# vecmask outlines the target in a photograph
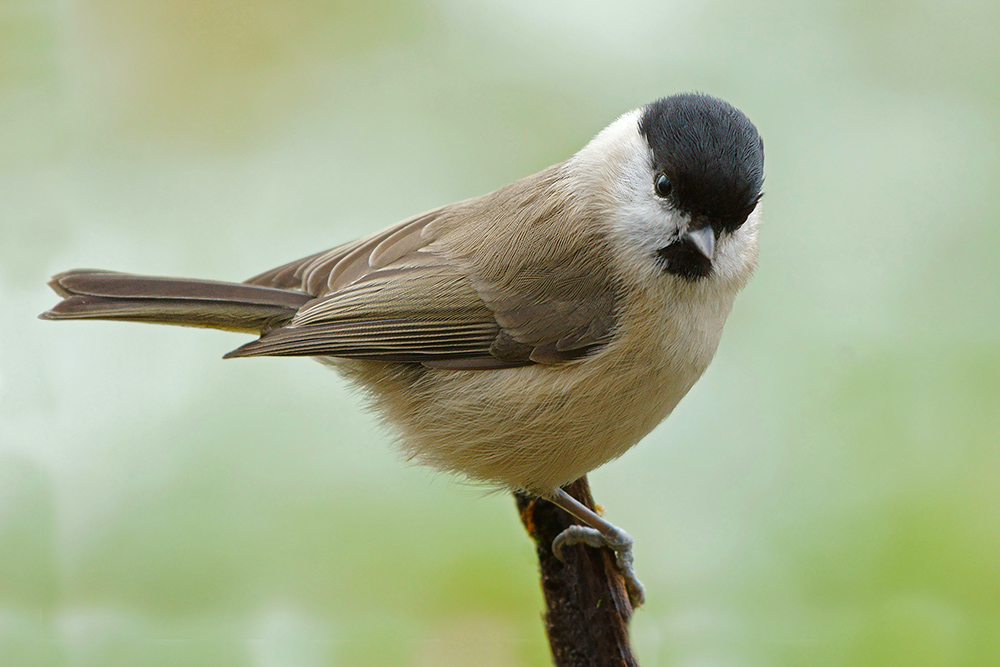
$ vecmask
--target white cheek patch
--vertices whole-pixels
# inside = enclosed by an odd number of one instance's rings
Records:
[[[629,160],[620,167],[616,196],[617,204],[610,217],[612,236],[631,261],[648,264],[650,270],[657,272],[663,268],[656,259],[656,251],[673,243],[689,223],[688,217],[671,209],[665,202],[654,194],[651,152],[636,132],[636,142]]]
[[[631,202],[622,205],[618,214],[611,219],[614,236],[619,239],[625,250],[633,250],[640,255],[652,258],[656,251],[676,241],[681,231],[688,223],[687,217],[674,213],[662,206],[660,202],[634,198]]]
[[[678,226],[685,223],[685,219],[670,211],[653,191],[652,152],[638,130],[641,109],[629,112],[607,127],[573,157],[568,165],[578,185],[592,193],[599,193],[604,203],[602,207],[612,238],[629,264],[648,263],[650,270],[656,270],[655,252],[677,238]]]

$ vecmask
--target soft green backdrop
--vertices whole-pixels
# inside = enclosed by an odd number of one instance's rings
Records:
[[[225,333],[102,323],[41,323],[34,316],[55,301],[43,283],[51,273],[76,266],[236,280],[447,202],[483,193],[567,157],[618,114],[671,92],[697,89],[725,97],[746,111],[766,137],[767,177],[760,271],[735,308],[715,363],[670,419],[624,458],[591,475],[596,497],[637,540],[637,564],[650,598],[633,625],[643,666],[999,665],[1000,659],[1000,78],[1000,4],[994,0],[821,2],[701,0],[683,2],[298,0],[1,0],[0,15],[0,665],[150,665],[546,665],[532,552],[510,501],[397,462],[387,440],[334,373],[306,359],[219,360],[247,338]]]

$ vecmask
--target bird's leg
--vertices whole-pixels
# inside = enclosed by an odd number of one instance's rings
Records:
[[[644,587],[635,574],[632,551],[633,539],[628,533],[607,521],[571,496],[562,489],[557,489],[549,500],[586,525],[574,525],[566,529],[557,536],[553,542],[552,549],[555,556],[565,562],[561,549],[567,545],[584,544],[597,548],[608,547],[615,553],[617,565],[624,578],[629,594],[637,607],[644,602]]]

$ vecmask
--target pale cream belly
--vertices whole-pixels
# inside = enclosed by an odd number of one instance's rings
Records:
[[[598,354],[580,361],[552,366],[538,365],[500,370],[478,371],[439,370],[401,364],[338,360],[333,365],[369,393],[375,411],[397,435],[406,457],[441,470],[457,472],[479,481],[543,494],[576,479],[625,452],[665,418],[707,367],[719,339],[713,326],[707,336],[669,336],[660,341],[639,340],[625,332]]]

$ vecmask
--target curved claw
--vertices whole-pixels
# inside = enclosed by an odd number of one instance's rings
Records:
[[[562,550],[564,546],[569,546],[582,543],[595,548],[600,548],[605,546],[609,546],[607,541],[601,533],[597,529],[576,525],[574,525],[559,533],[553,541],[552,548],[553,554],[561,561],[565,563],[566,561]]]
[[[614,526],[606,533],[593,528],[577,525],[573,525],[561,532],[553,541],[552,548],[553,554],[561,561],[565,562],[563,547],[578,544],[585,544],[595,548],[608,547],[615,553],[617,566],[625,580],[627,590],[634,606],[641,606],[645,598],[645,588],[634,571],[632,548],[633,540],[626,532]]]

